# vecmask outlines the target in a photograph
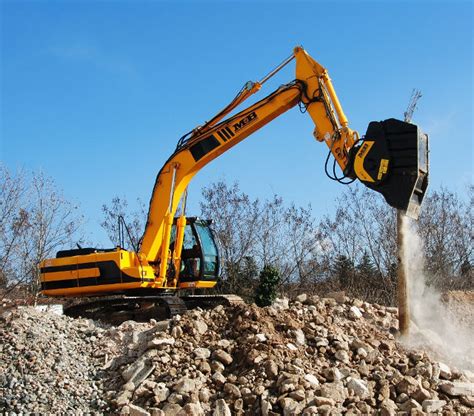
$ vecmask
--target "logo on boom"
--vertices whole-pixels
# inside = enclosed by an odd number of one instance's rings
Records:
[[[244,127],[252,123],[258,119],[256,112],[252,112],[243,118],[237,123],[233,124],[234,132],[237,132]]]

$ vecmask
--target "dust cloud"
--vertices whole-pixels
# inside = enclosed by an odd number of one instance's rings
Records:
[[[442,301],[441,294],[427,284],[428,280],[425,270],[425,262],[423,244],[415,225],[408,217],[402,216],[403,249],[401,254],[408,284],[408,297],[411,321],[410,326],[410,333],[406,341],[411,347],[422,347],[432,351],[438,359],[462,369],[474,370],[474,334],[471,326],[463,324],[459,316]]]

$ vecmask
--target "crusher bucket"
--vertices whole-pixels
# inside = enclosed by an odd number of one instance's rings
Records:
[[[382,194],[389,205],[405,212],[407,216],[417,219],[419,214],[421,205],[427,189],[429,168],[428,155],[428,137],[417,125],[394,119],[388,119],[383,121],[370,123],[362,143],[353,153],[352,167],[356,176],[368,187]]]

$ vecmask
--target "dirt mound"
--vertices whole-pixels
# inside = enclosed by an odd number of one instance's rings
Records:
[[[324,299],[302,295],[294,301],[280,300],[270,307],[260,309],[254,305],[219,306],[211,310],[195,310],[169,321],[142,323],[127,321],[117,327],[104,328],[90,321],[43,313],[28,309],[10,311],[2,318],[0,332],[3,348],[0,352],[0,364],[3,375],[0,379],[0,404],[6,411],[66,413],[71,410],[138,415],[223,415],[372,414],[378,411],[384,415],[406,414],[469,413],[474,407],[474,374],[433,361],[424,351],[407,349],[395,339],[397,310],[367,303],[341,295]],[[31,391],[37,391],[43,401],[34,400]],[[27,354],[32,349],[36,352],[34,360]]]

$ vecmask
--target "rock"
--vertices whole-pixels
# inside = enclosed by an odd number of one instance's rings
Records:
[[[179,394],[183,394],[193,392],[196,388],[196,382],[186,377],[181,377],[176,383],[173,387],[174,391]]]
[[[326,379],[331,382],[341,380],[343,377],[341,373],[338,368],[334,367],[333,367],[323,371],[323,374]]]
[[[207,348],[196,348],[193,352],[197,360],[198,359],[206,359],[210,357],[211,355],[211,351]]]
[[[208,403],[210,398],[210,394],[209,389],[205,388],[201,388],[203,389],[200,389],[199,394],[198,396],[200,401],[203,403]]]
[[[286,345],[289,350],[292,351],[298,351],[298,348],[292,343],[287,343]]]
[[[194,321],[194,326],[197,332],[202,335],[207,332],[208,328],[208,325],[204,322],[199,320],[195,320],[197,321]]]
[[[167,346],[171,346],[175,344],[175,339],[173,338],[155,338],[148,342],[147,347],[147,348],[151,349],[152,348],[156,348],[160,349]]]
[[[424,412],[431,413],[437,412],[437,411],[442,409],[447,402],[444,400],[424,400],[422,403],[422,409]]]
[[[301,345],[305,345],[306,343],[306,339],[304,333],[301,329],[298,329],[294,331],[294,333],[295,339],[297,344]]]
[[[207,361],[202,361],[199,366],[199,369],[202,373],[207,374],[211,372],[211,367]]]
[[[414,378],[410,376],[406,376],[397,384],[396,388],[398,393],[404,393],[409,396],[411,396],[418,390],[419,386],[419,385],[418,381]]]
[[[309,383],[310,383],[311,387],[313,388],[319,385],[319,381],[314,375],[310,374],[306,374],[304,377],[305,380]]]
[[[225,369],[225,367],[221,362],[217,361],[213,360],[215,361],[212,361],[210,366],[213,371],[220,372],[222,373]]]
[[[304,401],[306,397],[305,394],[304,390],[299,390],[296,390],[289,393],[289,397],[299,402]]]
[[[125,382],[128,382],[133,376],[135,374],[141,371],[142,371],[145,366],[145,358],[141,358],[137,360],[132,364],[130,365],[123,371],[122,372],[122,377]]]
[[[167,400],[168,397],[170,392],[165,383],[157,383],[153,390],[154,398],[155,402],[158,404]]]
[[[403,403],[409,399],[410,397],[405,393],[400,393],[402,394],[398,395],[395,401],[398,403]]]
[[[127,321],[117,327],[102,326],[91,321],[30,310],[13,310],[8,320],[0,320],[0,407],[7,414],[49,414],[53,408],[56,414],[114,414],[129,415],[135,412],[153,415],[212,415],[215,411],[240,416],[247,414],[274,416],[281,414],[330,415],[340,414],[419,415],[424,413],[468,414],[474,404],[472,389],[474,375],[434,362],[429,352],[421,349],[409,350],[396,340],[389,328],[396,326],[396,319],[385,307],[343,297],[339,301],[311,296],[294,301],[289,309],[265,308],[243,304],[203,310],[198,308],[171,319],[169,323]]]
[[[260,407],[261,409],[261,416],[269,416],[270,413],[272,409],[272,405],[266,400],[262,398],[261,401]]]
[[[319,414],[317,406],[309,406],[303,410],[302,416],[308,416],[317,415]]]
[[[449,366],[441,362],[438,363],[439,371],[439,377],[448,380],[450,380],[452,376],[451,370]]]
[[[464,405],[470,408],[474,408],[474,396],[461,396],[460,398],[460,402]]]
[[[316,346],[319,347],[327,347],[329,345],[329,341],[326,338],[322,337],[315,337],[314,340]]]
[[[336,302],[341,304],[346,302],[347,298],[344,291],[339,291],[335,292],[328,292],[326,295],[327,298],[331,298],[335,300],[336,300]]]
[[[269,379],[273,379],[277,377],[279,370],[278,366],[273,360],[269,360],[265,362],[264,367],[266,374]]]
[[[295,297],[296,301],[297,301],[304,304],[308,299],[308,297],[306,293],[303,293]]]
[[[174,392],[170,394],[167,400],[168,403],[173,404],[177,404],[182,405],[183,403],[183,398],[184,400],[183,394],[177,393],[178,392]]]
[[[369,397],[370,393],[366,382],[359,379],[354,379],[356,378],[349,377],[347,380],[347,387],[353,390],[354,392],[359,398],[364,399]]]
[[[351,319],[357,320],[363,317],[362,313],[358,307],[356,306],[351,306],[349,310],[349,315]]]
[[[267,341],[267,337],[262,333],[258,333],[260,334],[256,334],[255,337],[259,342],[263,342]]]
[[[145,380],[151,375],[155,368],[154,363],[150,360],[142,357],[136,361],[121,374],[124,380],[133,384],[135,389]]]
[[[215,372],[212,376],[212,380],[218,385],[223,385],[225,384],[227,380],[225,376],[221,375],[223,374],[219,372]]]
[[[284,298],[276,298],[272,305],[272,307],[276,309],[277,310],[288,310],[289,308],[289,303],[288,299]]]
[[[331,383],[325,383],[320,386],[321,391],[320,396],[330,398],[337,402],[342,403],[347,396],[346,390],[341,382],[335,382]]]
[[[389,399],[384,399],[380,405],[380,416],[395,416],[397,413],[397,405],[393,401]]]
[[[220,349],[213,352],[213,358],[217,360],[225,365],[227,365],[231,364],[233,360],[231,355],[224,351]]]
[[[182,408],[179,404],[173,403],[169,403],[165,405],[162,410],[163,410],[166,416],[175,416],[180,412]]]
[[[244,403],[242,399],[240,398],[236,400],[235,400],[233,408],[234,407],[235,412],[242,412],[244,407]]]
[[[464,382],[444,382],[439,385],[439,387],[442,391],[451,396],[474,396],[474,383]]]
[[[281,407],[283,411],[283,415],[286,416],[293,416],[298,414],[301,412],[301,408],[299,404],[294,400],[288,397],[284,398],[279,401]]]
[[[431,399],[431,395],[429,391],[420,386],[416,392],[412,395],[413,398],[420,403],[428,399]]]
[[[336,405],[336,401],[332,399],[327,397],[316,396],[311,400],[310,404],[316,404],[317,407],[327,405],[333,407]]]
[[[176,339],[180,338],[183,334],[183,331],[181,327],[179,326],[174,326],[171,331],[171,336]]]
[[[135,387],[136,388],[134,383],[130,381],[123,385],[123,387],[122,387],[124,391],[129,392],[131,393],[135,391]]]
[[[131,404],[129,406],[128,404],[129,411],[129,415],[132,416],[151,416],[149,412],[142,408],[138,406]]]
[[[341,349],[341,350],[336,351],[335,358],[340,361],[344,363],[349,363],[350,360],[347,351]]]
[[[399,405],[399,409],[406,412],[411,412],[414,410],[422,410],[422,408],[420,404],[415,400],[411,398]]]
[[[222,339],[217,342],[217,346],[222,347],[220,348],[226,349],[230,347],[231,346],[231,342],[229,340],[225,339]]]
[[[221,399],[217,399],[215,403],[214,411],[213,412],[213,416],[232,416],[231,411],[225,400]]]
[[[178,412],[176,416],[200,416],[204,415],[204,411],[199,403],[188,403]]]
[[[129,404],[132,394],[130,391],[123,391],[117,396],[116,401],[116,406],[119,408]]]
[[[229,383],[225,383],[224,388],[224,392],[233,398],[239,398],[241,397],[241,393],[239,389],[235,384]]]

